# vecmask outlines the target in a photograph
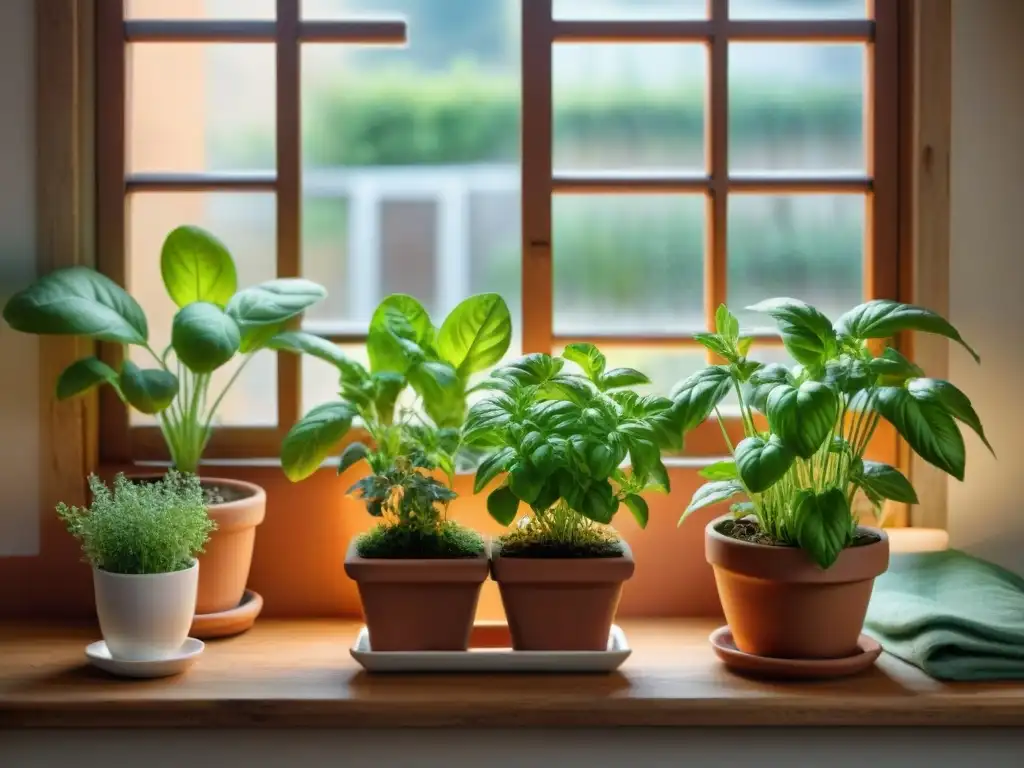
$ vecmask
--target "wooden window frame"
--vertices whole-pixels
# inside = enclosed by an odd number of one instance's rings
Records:
[[[706,229],[704,302],[706,327],[713,329],[715,308],[727,298],[727,203],[731,193],[863,193],[867,208],[863,284],[868,298],[899,298],[905,271],[900,268],[900,120],[901,18],[907,18],[905,3],[866,1],[863,19],[788,21],[729,19],[728,0],[708,0],[707,19],[660,22],[619,20],[583,21],[553,19],[553,0],[522,2],[522,285],[522,352],[554,352],[572,340],[646,347],[696,348],[692,334],[562,336],[555,333],[552,257],[552,199],[557,194],[685,193],[706,195]],[[277,199],[277,274],[282,277],[299,275],[301,248],[300,52],[304,42],[396,43],[405,39],[403,22],[302,21],[299,0],[277,0],[277,21],[125,20],[122,0],[97,3],[96,35],[97,173],[97,267],[122,285],[127,284],[125,200],[134,192],[274,191]],[[552,48],[562,43],[703,43],[709,52],[705,175],[623,174],[555,174],[552,165]],[[127,44],[139,42],[270,42],[276,45],[277,67],[276,95],[277,167],[276,174],[126,173],[125,79]],[[806,173],[783,176],[728,173],[728,66],[730,42],[860,42],[866,47],[865,106],[866,171],[863,175]],[[283,435],[301,415],[301,360],[294,355],[277,353],[277,427],[218,426],[204,455],[209,460],[246,460],[276,458]],[[99,437],[103,462],[166,461],[164,440],[158,427],[130,426],[128,410],[107,387],[100,395]],[[686,457],[722,456],[726,448],[717,424],[707,422],[688,434]],[[884,425],[875,439],[882,459],[898,464],[899,450],[895,432]],[[115,367],[120,362],[121,347],[101,344],[101,358]],[[363,342],[365,335],[324,333],[326,339],[340,343]],[[732,440],[742,437],[742,425],[732,417],[726,423]],[[779,337],[765,336],[759,342],[778,345]]]

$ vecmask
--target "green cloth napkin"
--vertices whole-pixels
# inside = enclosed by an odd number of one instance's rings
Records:
[[[865,624],[865,631],[881,643],[884,650],[918,667],[936,679],[954,681],[1024,680],[1024,578],[995,565],[956,550],[937,552],[892,554],[888,571],[876,580]]]

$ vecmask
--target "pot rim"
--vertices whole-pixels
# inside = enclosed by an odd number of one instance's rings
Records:
[[[132,580],[153,580],[166,577],[172,577],[187,574],[198,570],[199,566],[199,562],[197,558],[193,558],[192,564],[189,568],[172,571],[148,574],[122,574],[113,572],[100,568],[96,565],[92,565],[93,574],[98,574],[105,578]]]
[[[631,578],[635,571],[635,562],[631,549],[625,540],[621,540],[623,551],[620,557],[546,558],[542,557],[503,557],[497,551],[491,556],[490,571],[493,579],[498,583],[567,584],[604,584],[625,582]]]
[[[490,559],[490,541],[485,538],[485,549],[480,553],[472,557],[444,558],[364,558],[357,553],[357,537],[353,537],[347,549],[344,564],[345,573],[356,582],[373,583],[397,583],[420,584],[486,581]]]
[[[716,527],[733,516],[728,514],[712,519],[705,528],[705,551],[707,561],[715,568],[721,568],[742,576],[772,581],[800,583],[846,583],[872,579],[887,570],[889,559],[889,538],[884,529],[867,526],[858,526],[858,530],[878,535],[879,540],[868,544],[845,548],[831,567],[823,569],[811,560],[804,550],[797,547],[773,546],[735,539],[719,532]]]

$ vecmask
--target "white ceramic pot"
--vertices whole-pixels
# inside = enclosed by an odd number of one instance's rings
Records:
[[[130,661],[153,661],[167,658],[180,650],[188,636],[196,606],[198,579],[198,561],[189,569],[169,573],[136,575],[116,574],[93,568],[96,608],[102,634],[112,658]]]

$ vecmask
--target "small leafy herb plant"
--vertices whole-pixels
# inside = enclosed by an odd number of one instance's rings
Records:
[[[670,399],[652,395],[642,396],[628,388],[649,383],[647,376],[629,367],[606,370],[605,356],[593,344],[572,344],[558,357],[535,353],[494,371],[481,386],[494,393],[471,408],[463,430],[463,441],[489,451],[477,470],[474,491],[478,493],[504,472],[504,481],[488,495],[487,506],[492,517],[506,526],[514,521],[523,503],[533,512],[498,542],[502,556],[545,557],[615,557],[623,553],[618,537],[607,527],[623,503],[642,528],[648,523],[648,506],[641,494],[649,490],[669,491],[669,478],[661,457],[661,448],[681,447],[681,435]],[[582,373],[565,370],[566,360],[575,363]],[[628,458],[631,468],[622,467]]]
[[[93,355],[74,362],[57,378],[56,393],[59,399],[75,397],[105,383],[112,387],[122,401],[144,414],[157,415],[174,466],[182,472],[195,472],[211,434],[218,408],[228,391],[257,351],[261,348],[310,353],[336,364],[340,357],[335,347],[319,337],[289,329],[289,322],[327,295],[323,287],[303,279],[277,279],[238,291],[236,266],[227,248],[214,235],[198,227],[182,226],[168,234],[161,251],[161,273],[167,293],[179,308],[173,320],[170,345],[158,352],[150,346],[148,321],[139,303],[109,278],[85,266],[52,271],[12,297],[3,309],[4,319],[13,329],[33,334],[78,336],[124,345],[123,363],[117,371]],[[226,386],[220,392],[211,392],[211,375],[238,355],[242,356]],[[144,350],[152,360],[148,367],[141,367],[127,354],[132,346]]]
[[[367,341],[370,370],[347,358],[336,362],[341,372],[340,400],[316,407],[294,425],[282,444],[282,466],[292,482],[310,476],[360,421],[368,439],[350,442],[340,455],[338,474],[365,460],[371,472],[347,491],[363,500],[370,515],[384,519],[380,525],[357,541],[357,552],[364,557],[471,557],[484,550],[481,537],[447,519],[448,504],[457,497],[452,488],[457,458],[462,448],[459,430],[465,418],[472,375],[497,363],[506,353],[511,341],[511,316],[503,299],[496,294],[479,294],[460,303],[437,328],[422,305],[409,295],[394,295],[385,299],[372,316]],[[447,486],[433,476],[438,470],[449,479]]]
[[[81,542],[85,560],[98,569],[117,574],[162,574],[190,568],[216,526],[208,517],[202,488],[197,476],[170,471],[157,481],[142,483],[132,482],[121,473],[115,477],[112,490],[94,475],[88,479],[93,501],[87,509],[58,504],[57,513],[71,534]]]
[[[916,504],[917,496],[909,481],[895,467],[863,458],[879,422],[885,418],[923,459],[962,481],[965,473],[965,447],[957,420],[971,427],[990,448],[979,419],[968,398],[950,382],[926,377],[922,370],[887,343],[899,332],[916,331],[941,335],[963,345],[977,361],[977,355],[946,320],[928,309],[888,300],[871,301],[853,308],[834,322],[812,306],[794,299],[780,298],[762,302],[748,309],[770,315],[777,323],[785,346],[797,365],[763,365],[747,358],[752,339],[740,337],[738,319],[723,305],[717,312],[716,333],[698,336],[699,341],[726,361],[706,368],[678,384],[671,395],[680,424],[686,432],[713,414],[722,423],[719,405],[731,390],[738,396],[745,438],[731,449],[732,459],[711,465],[700,473],[708,482],[698,489],[679,523],[696,510],[731,499],[736,522],[727,526],[732,535],[764,543],[802,547],[823,569],[832,565],[845,547],[858,544],[854,497],[860,490],[878,510],[885,500]]]

